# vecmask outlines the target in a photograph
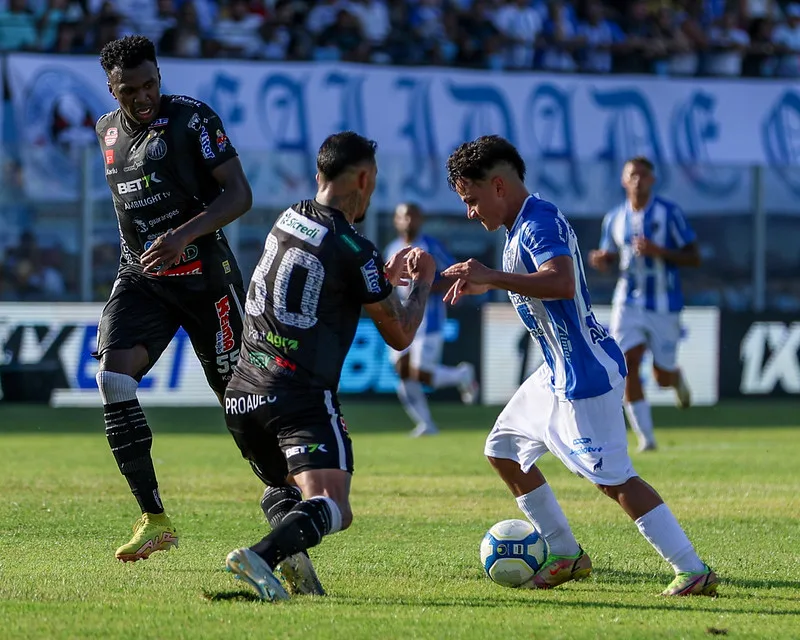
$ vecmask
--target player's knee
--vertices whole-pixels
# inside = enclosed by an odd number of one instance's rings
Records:
[[[619,493],[619,486],[606,485],[600,484],[594,484],[600,491],[602,493],[613,500],[617,501]]]
[[[353,520],[353,513],[348,503],[344,505],[339,504],[340,511],[341,515],[341,530],[345,530],[352,524]]]
[[[136,399],[136,394],[138,387],[138,383],[134,378],[127,374],[104,370],[100,370],[96,375],[96,381],[102,398],[103,404],[110,404],[130,401]]]

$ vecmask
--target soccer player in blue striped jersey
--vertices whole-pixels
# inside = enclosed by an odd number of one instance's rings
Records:
[[[623,168],[622,183],[627,195],[625,203],[609,212],[603,222],[600,249],[589,253],[591,265],[603,272],[619,261],[620,276],[614,297],[610,331],[623,350],[629,374],[626,380],[625,395],[625,410],[632,428],[637,435],[640,451],[653,450],[656,446],[650,407],[644,395],[640,374],[640,366],[646,349],[652,353],[654,378],[661,387],[675,388],[677,405],[683,409],[691,404],[690,391],[677,364],[677,350],[681,332],[679,315],[683,305],[679,266],[699,266],[700,257],[695,235],[677,204],[653,195],[655,178],[653,163],[641,156],[630,159]]]
[[[434,435],[439,431],[431,416],[424,390],[423,385],[436,389],[451,387],[457,387],[464,404],[472,404],[477,400],[478,390],[474,366],[466,361],[454,366],[446,366],[441,363],[444,341],[443,333],[446,316],[446,306],[441,298],[432,295],[428,301],[423,320],[411,345],[402,351],[389,350],[391,360],[400,378],[397,390],[398,397],[409,418],[416,424],[410,434],[414,437]],[[435,238],[422,232],[423,215],[419,206],[413,203],[401,203],[395,208],[394,225],[398,235],[386,248],[386,255],[392,255],[406,247],[419,248],[433,256],[437,266],[437,276],[433,283],[432,292],[445,293],[451,283],[438,274],[455,262],[443,244]],[[407,294],[409,288],[404,286],[395,288],[402,299]]]
[[[480,221],[488,231],[507,228],[502,270],[492,269],[473,259],[448,267],[442,275],[457,279],[444,297],[451,303],[468,294],[482,294],[491,289],[506,290],[522,322],[545,354],[545,363],[521,385],[498,417],[486,441],[485,455],[514,495],[520,509],[548,542],[549,554],[546,563],[525,587],[551,588],[570,580],[588,577],[592,568],[591,561],[574,537],[564,513],[535,462],[549,450],[572,472],[593,482],[603,493],[617,502],[661,556],[674,567],[676,576],[662,595],[716,594],[718,580],[714,572],[701,561],[677,520],[656,491],[635,473],[628,452],[622,400],[626,370],[622,351],[593,314],[576,234],[556,206],[529,193],[524,183],[525,164],[514,146],[500,136],[484,136],[459,146],[447,161],[448,181],[467,206],[467,218]]]

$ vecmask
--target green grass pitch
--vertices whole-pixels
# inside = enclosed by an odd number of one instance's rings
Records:
[[[540,464],[566,511],[578,539],[595,561],[592,578],[548,591],[508,590],[493,584],[484,576],[477,552],[483,533],[496,521],[522,515],[482,455],[483,440],[499,408],[434,405],[433,412],[444,432],[438,437],[416,441],[406,435],[410,426],[397,405],[358,403],[345,399],[342,404],[354,443],[356,467],[352,496],[355,518],[352,528],[325,540],[310,553],[329,596],[272,604],[255,601],[253,593],[223,570],[225,554],[233,548],[254,543],[267,531],[259,509],[261,488],[224,428],[220,409],[150,410],[148,414],[155,436],[153,451],[165,504],[181,534],[179,550],[156,554],[147,561],[124,565],[114,560],[114,548],[127,540],[138,511],[104,441],[101,409],[68,411],[0,404],[0,638],[259,638],[405,638],[705,638],[715,634],[733,638],[800,638],[800,408],[796,402],[724,405],[681,412],[665,408],[655,412],[661,449],[653,454],[633,454],[636,470],[660,491],[686,529],[702,557],[718,571],[722,581],[719,598],[665,599],[657,596],[672,574],[617,506],[548,455]]]

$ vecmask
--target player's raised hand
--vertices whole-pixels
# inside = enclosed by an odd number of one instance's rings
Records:
[[[478,284],[467,281],[463,279],[457,279],[448,290],[443,297],[443,301],[452,305],[456,304],[464,295],[482,295],[491,289],[490,284]]]
[[[469,260],[452,265],[442,272],[442,276],[447,277],[451,277],[465,280],[466,282],[478,285],[489,284],[492,278],[493,270],[471,257]]]
[[[155,272],[162,268],[171,266],[180,262],[181,257],[188,243],[182,234],[171,229],[155,239],[152,244],[142,255],[140,260],[145,272]]]
[[[592,267],[600,271],[606,271],[611,265],[615,257],[615,254],[607,250],[600,249],[598,250],[591,250],[588,255],[589,262]]]
[[[418,248],[414,248],[407,254],[406,261],[409,276],[412,280],[416,280],[430,284],[434,280],[436,269],[436,264],[434,258],[428,253]]]
[[[409,284],[409,276],[407,264],[407,256],[412,251],[411,247],[406,247],[398,251],[390,257],[385,266],[385,274],[388,281],[394,286],[405,286]]]

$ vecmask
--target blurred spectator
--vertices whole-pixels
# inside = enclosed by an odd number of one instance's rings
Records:
[[[750,41],[749,34],[738,27],[738,15],[732,11],[725,13],[719,21],[719,25],[711,29],[709,39],[711,50],[709,57],[707,70],[711,75],[724,76],[740,76],[742,72],[742,64],[745,53],[749,47]]]
[[[58,268],[61,260],[59,248],[52,248],[43,251],[37,244],[35,237],[32,232],[26,231],[21,235],[19,246],[8,250],[3,270],[6,278],[17,298],[24,300],[55,300],[62,299],[66,292],[65,282]]]
[[[577,36],[577,28],[570,9],[560,0],[552,0],[548,7],[548,16],[543,25],[539,65],[546,71],[572,72],[578,68],[574,55],[581,44],[581,40]]]
[[[359,20],[364,34],[371,45],[378,45],[382,43],[388,35],[390,26],[389,13],[385,3],[381,0],[352,0],[349,4],[349,9]]]
[[[175,25],[166,29],[159,43],[159,51],[161,55],[191,58],[200,58],[203,54],[203,39],[195,2],[184,2],[178,11]]]
[[[786,8],[786,23],[777,26],[774,33],[774,41],[781,55],[778,69],[780,76],[797,77],[800,73],[800,3],[791,3]]]
[[[67,22],[75,26],[82,21],[84,16],[83,11],[78,3],[70,0],[49,0],[38,19],[39,41],[39,48],[43,51],[54,51],[59,36],[60,24]],[[73,42],[70,50],[79,46],[76,41],[78,33],[76,28],[73,37]]]
[[[259,32],[263,20],[262,16],[250,12],[248,0],[229,0],[227,7],[223,8],[224,16],[217,24],[213,32],[213,37],[221,47],[218,56],[223,57],[246,58],[252,58],[256,57],[261,46],[261,39]]]
[[[585,47],[582,53],[582,60],[581,69],[586,72],[597,73],[610,73],[612,69],[612,52],[619,44],[624,42],[625,38],[617,24],[605,19],[603,5],[597,0],[592,0],[587,7],[587,20],[578,26],[578,35]]]
[[[28,9],[27,0],[9,0],[7,10],[0,12],[0,50],[8,51],[19,50],[35,50],[39,40],[37,32],[35,15]]]
[[[339,10],[339,0],[319,0],[307,14],[306,27],[312,34],[317,35],[335,23]]]
[[[268,21],[264,21],[261,26],[259,32],[261,43],[258,52],[258,57],[263,59],[279,61],[287,58],[290,44],[291,44],[291,36],[288,30],[284,26]]]
[[[147,37],[154,42],[158,43],[167,30],[174,27],[177,23],[177,12],[175,4],[173,0],[158,0],[156,10],[136,16],[135,22],[138,33]]]
[[[318,45],[315,51],[315,60],[339,60],[354,62],[367,62],[369,47],[364,37],[359,20],[351,13],[342,9],[336,16],[335,22],[323,30],[318,39]]]
[[[123,20],[119,13],[118,14],[112,2],[106,0],[101,7],[100,11],[97,15],[93,27],[93,49],[98,52],[109,42],[122,37],[121,27]]]
[[[495,18],[495,25],[506,40],[505,54],[507,67],[513,69],[533,69],[534,46],[542,30],[543,22],[540,14],[531,5],[530,0],[506,0],[505,4],[498,9]]]
[[[742,72],[742,76],[755,77],[761,76],[768,77],[774,76],[777,72],[778,62],[775,45],[773,41],[773,30],[774,26],[772,20],[768,18],[758,18],[752,21],[749,35],[751,42],[750,48],[744,60]]]

